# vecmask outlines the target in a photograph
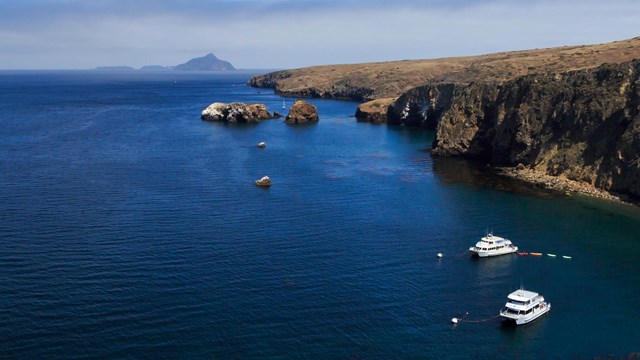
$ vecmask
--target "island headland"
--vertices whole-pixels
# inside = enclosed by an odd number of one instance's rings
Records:
[[[573,191],[610,198],[618,196],[636,203],[640,197],[640,36],[632,39],[605,44],[553,48],[499,53],[477,56],[424,60],[412,60],[362,64],[330,65],[280,71],[254,77],[249,82],[250,86],[272,88],[283,96],[334,98],[362,101],[355,115],[362,121],[429,128],[436,131],[432,152],[436,156],[455,156],[478,160],[503,169],[506,175],[562,191]],[[540,178],[551,179],[540,184]]]

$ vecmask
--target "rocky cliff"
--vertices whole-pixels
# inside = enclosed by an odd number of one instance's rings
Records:
[[[598,188],[640,197],[640,59],[629,62],[561,73],[529,75],[506,82],[482,82],[466,84],[444,83],[427,85],[415,88],[401,96],[389,109],[388,122],[429,127],[436,127],[436,138],[433,145],[434,155],[459,156],[481,160],[495,166],[514,166],[519,163],[543,173],[588,183]]]

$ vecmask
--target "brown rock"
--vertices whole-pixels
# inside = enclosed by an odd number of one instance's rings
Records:
[[[270,178],[267,176],[265,176],[260,179],[256,180],[255,183],[258,187],[259,186],[267,187],[272,185]]]
[[[355,115],[358,121],[374,123],[378,124],[387,122],[387,115],[389,107],[395,100],[395,98],[385,98],[383,99],[378,99],[361,104],[357,108]]]
[[[310,122],[315,122],[319,121],[317,110],[315,106],[303,100],[296,100],[294,104],[291,107],[286,117],[285,122],[289,124],[298,124]]]

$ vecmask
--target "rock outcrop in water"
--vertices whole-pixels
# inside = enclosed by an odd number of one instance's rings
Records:
[[[202,111],[201,119],[207,121],[237,123],[255,123],[262,120],[274,118],[268,111],[264,104],[254,104],[234,103],[226,104],[228,103],[215,102]]]
[[[294,104],[291,107],[284,121],[289,124],[299,124],[311,122],[318,122],[319,120],[317,109],[315,106],[303,100],[296,100]]]
[[[640,60],[563,73],[530,75],[506,82],[489,82],[465,84],[435,84],[418,87],[404,94],[389,109],[389,123],[436,127],[436,138],[433,145],[434,155],[459,156],[480,160],[495,166],[515,166],[520,163],[529,169],[586,183],[604,190],[628,194],[640,199]]]

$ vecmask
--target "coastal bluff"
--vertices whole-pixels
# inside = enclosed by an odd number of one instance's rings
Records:
[[[276,93],[287,95],[357,100],[363,102],[355,113],[359,121],[436,129],[432,152],[436,156],[457,156],[481,161],[496,167],[524,167],[527,172],[578,182],[584,186],[624,195],[633,200],[640,200],[640,110],[639,91],[640,37],[603,44],[508,52],[467,57],[360,64],[319,66],[281,71],[254,77],[248,82],[251,86],[275,88]]]
[[[620,63],[640,58],[640,37],[630,39],[602,44],[558,47],[554,48],[504,52],[475,56],[380,62],[357,64],[325,65],[278,71],[252,77],[248,82],[250,86],[262,88],[273,88],[276,93],[288,97],[297,97],[343,99],[365,102],[380,99],[397,97],[416,86],[439,83],[465,83],[491,81],[504,82],[524,75],[554,73],[590,68],[609,63]]]
[[[488,82],[464,84],[449,83],[426,85],[408,91],[389,107],[388,123],[430,127],[437,129],[432,151],[436,156],[460,156],[484,162],[497,167],[514,167],[519,164],[538,173],[556,176],[585,183],[596,188],[640,198],[640,59],[619,64],[607,64],[595,68],[554,74],[538,74],[525,76],[508,82]]]

